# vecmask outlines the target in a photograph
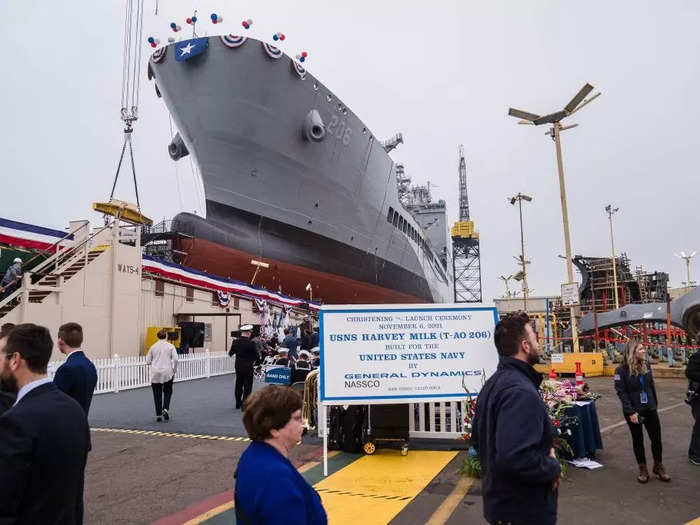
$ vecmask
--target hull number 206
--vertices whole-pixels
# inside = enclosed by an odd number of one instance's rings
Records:
[[[331,120],[327,127],[327,132],[332,135],[337,139],[342,141],[345,146],[349,145],[351,139],[352,133],[352,129],[347,125],[345,120],[340,119],[337,115],[332,115]]]

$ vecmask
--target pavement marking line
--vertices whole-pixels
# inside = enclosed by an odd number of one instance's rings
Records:
[[[101,432],[122,433],[163,437],[175,437],[197,439],[216,440],[239,441],[245,442],[250,441],[250,438],[244,437],[218,436],[191,434],[177,433],[154,431],[131,429],[93,428],[90,431]]]
[[[320,495],[330,523],[337,524],[346,524],[381,525],[388,523],[430,483],[435,477],[457,455],[457,451],[411,451],[403,457],[398,450],[380,450],[375,455],[363,456],[313,486]]]
[[[184,525],[196,525],[204,523],[208,520],[233,509],[234,505],[233,500],[224,504],[219,505],[199,515],[184,523]],[[310,461],[299,466],[297,469],[299,473],[303,473],[319,465],[320,461]],[[330,451],[328,455],[329,459],[339,454],[340,451]]]
[[[685,525],[700,525],[700,517],[697,518],[689,522],[685,523]]]
[[[220,514],[230,509],[234,509],[234,502],[230,501],[214,508],[184,523],[183,525],[198,525],[206,521],[211,518]]]
[[[466,495],[472,483],[473,479],[462,475],[452,492],[448,496],[433,513],[425,525],[444,525],[451,516],[459,504]]]
[[[627,424],[626,420],[622,421],[605,427],[600,430],[601,434],[608,431],[613,429]],[[661,409],[656,410],[658,413],[665,412],[677,408],[686,404],[685,402],[680,402]]]

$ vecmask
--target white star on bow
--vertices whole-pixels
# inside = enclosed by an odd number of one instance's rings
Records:
[[[181,56],[184,56],[186,54],[190,54],[192,49],[196,46],[193,46],[191,42],[186,45],[180,49],[181,52]]]

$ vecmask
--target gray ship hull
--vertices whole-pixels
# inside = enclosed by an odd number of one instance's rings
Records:
[[[270,58],[258,41],[251,39],[236,49],[227,48],[218,37],[209,37],[209,48],[201,55],[184,62],[176,62],[172,44],[161,63],[150,62],[149,69],[186,146],[198,166],[206,192],[207,220],[181,213],[176,219],[176,226],[209,243],[281,263],[287,263],[397,292],[397,300],[414,299],[431,302],[451,301],[451,276],[443,269],[418,224],[398,201],[393,161],[365,125],[334,94],[308,73],[303,80],[294,69],[290,57]],[[325,137],[318,142],[304,137],[305,120],[311,110],[317,110],[325,128]],[[322,294],[327,302],[343,302],[343,295],[327,290]],[[212,266],[190,251],[190,263],[197,260],[197,267],[211,271]],[[389,216],[390,208],[400,215],[398,227]],[[232,277],[248,281],[249,275]]]

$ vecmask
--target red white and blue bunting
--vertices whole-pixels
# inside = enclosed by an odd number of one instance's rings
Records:
[[[230,292],[226,292],[219,290],[217,290],[217,294],[219,303],[222,308],[225,308],[229,306],[231,296]]]
[[[163,61],[166,55],[166,53],[167,47],[162,47],[153,52],[152,57],[153,62],[155,63],[159,63]]]
[[[283,55],[282,51],[278,48],[264,42],[261,42],[263,48],[268,56],[273,59],[278,59]]]
[[[284,306],[301,308],[304,304],[308,304],[309,308],[313,310],[319,310],[321,304],[315,303],[309,303],[303,300],[290,297],[248,284],[233,280],[209,274],[205,272],[182,266],[153,257],[143,255],[142,261],[143,272],[161,276],[169,279],[211,290],[227,292],[255,299],[260,299]]]
[[[66,249],[72,244],[73,236],[61,231],[47,228],[26,223],[0,218],[0,242],[9,245],[28,249],[47,250],[54,252],[58,249]]]
[[[304,80],[306,76],[307,72],[303,66],[298,62],[295,60],[291,60],[292,68],[298,75],[302,80]]]
[[[231,34],[226,35],[221,35],[220,38],[221,42],[228,48],[237,48],[245,44],[248,38],[243,36],[239,36]]]

